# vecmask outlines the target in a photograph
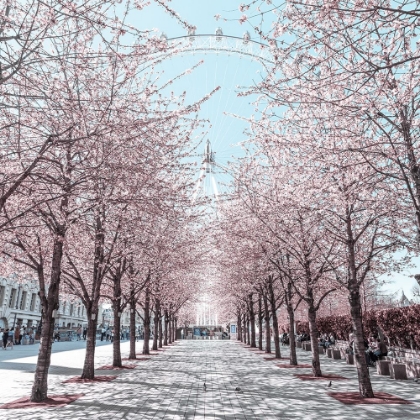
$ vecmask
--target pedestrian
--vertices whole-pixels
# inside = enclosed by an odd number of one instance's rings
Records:
[[[3,349],[6,350],[8,338],[9,329],[4,330],[3,328],[3,338],[2,336],[3,344]]]
[[[100,339],[102,342],[105,337],[106,330],[105,327],[102,327],[101,332],[101,337]]]
[[[86,340],[87,332],[87,327],[84,327],[83,332],[83,340]]]
[[[14,344],[18,345],[19,344],[20,329],[19,325],[15,328],[14,337]]]
[[[77,341],[80,341],[82,332],[82,330],[81,326],[79,326],[76,331],[77,337]]]
[[[8,335],[7,343],[6,347],[10,347],[9,346],[13,349],[14,341],[14,328],[13,328],[9,330]]]
[[[113,343],[114,335],[114,330],[111,330],[110,335],[110,339],[111,343]]]

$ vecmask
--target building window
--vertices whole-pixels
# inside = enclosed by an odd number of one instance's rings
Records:
[[[25,291],[26,292],[22,292],[22,294],[19,307],[20,310],[25,310],[26,306],[26,302],[27,292]]]
[[[72,303],[70,306],[70,316],[73,316],[74,306]]]
[[[12,289],[10,294],[9,303],[9,308],[12,308],[14,306],[14,302],[16,297],[16,293],[17,289]]]
[[[30,307],[30,311],[34,311],[35,310],[36,300],[36,296],[37,296],[34,292],[31,297]]]

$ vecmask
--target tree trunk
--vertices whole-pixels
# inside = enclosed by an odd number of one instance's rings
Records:
[[[319,336],[316,324],[316,312],[312,305],[309,305],[308,312],[309,331],[310,335],[311,342],[312,356],[312,369],[314,377],[321,377],[322,375],[320,364],[319,353],[318,340],[318,336]]]
[[[237,339],[240,341],[242,341],[242,325],[241,314],[242,313],[238,312],[237,319]]]
[[[122,367],[122,365],[120,343],[121,332],[120,319],[119,313],[120,313],[119,301],[114,303],[113,308],[114,327],[113,328],[114,332],[113,341],[113,367]]]
[[[265,352],[271,354],[271,342],[270,321],[270,316],[267,297],[264,293],[263,299],[264,307],[264,316],[266,332],[266,348]]]
[[[246,325],[246,317],[244,313],[242,316],[242,326],[243,338],[243,342],[245,345],[247,340]]]
[[[177,336],[178,322],[178,318],[176,315],[174,318],[174,340],[173,340],[174,342],[177,341]]]
[[[159,340],[158,347],[161,348],[163,347],[163,331],[162,324],[163,320],[161,316],[161,314],[159,311],[159,323],[158,328]]]
[[[172,344],[172,316],[173,315],[169,314],[169,332],[168,330],[169,336],[169,340],[168,344]]]
[[[276,311],[276,303],[273,286],[272,282],[272,278],[270,275],[270,279],[268,284],[269,288],[269,297],[271,308],[273,328],[273,332],[275,349],[275,357],[277,358],[281,358],[280,343],[279,335],[278,322]]]
[[[246,326],[247,340],[247,344],[249,347],[251,342],[250,331],[250,327],[249,314],[247,314],[246,321]]]
[[[145,295],[144,316],[144,332],[143,353],[145,355],[149,355],[150,353],[149,340],[150,342],[150,290],[148,286],[146,288]]]
[[[94,379],[94,367],[96,344],[96,336],[98,317],[98,308],[96,307],[93,311],[87,308],[87,323],[88,321],[86,340],[86,350],[84,363],[83,370],[81,376],[82,379]],[[95,319],[92,319],[93,314]]]
[[[51,361],[51,353],[55,320],[52,317],[52,309],[44,311],[44,316],[42,320],[42,327],[38,357],[35,374],[35,380],[32,388],[31,399],[32,402],[41,402],[47,398],[48,386],[47,379],[48,381],[48,372]]]
[[[41,303],[43,308],[43,314],[41,336],[41,340],[39,349],[34,381],[32,388],[30,400],[33,402],[41,402],[47,398],[48,386],[48,373],[51,361],[51,355],[54,329],[55,325],[55,320],[53,317],[53,311],[59,308],[59,290],[61,278],[61,266],[63,254],[63,246],[65,234],[65,227],[60,225],[57,229],[57,235],[54,241],[50,279],[50,283],[47,293],[45,297],[45,286],[40,288]],[[44,278],[40,281],[44,284]]]
[[[253,296],[251,293],[249,296],[249,317],[250,321],[251,333],[250,346],[253,348],[257,347],[256,346],[256,341],[255,322],[255,314],[254,307]]]
[[[153,327],[153,339],[152,350],[158,351],[158,336],[159,330],[158,326],[159,322],[158,310],[156,308],[154,312]]]
[[[129,359],[136,359],[136,303],[134,298],[131,298],[130,301],[130,346]]]
[[[172,319],[172,342],[173,344],[176,340],[176,326],[175,317],[173,314]]]
[[[353,330],[355,336],[354,340],[355,354],[355,358],[359,383],[359,391],[361,396],[367,398],[373,398],[374,396],[365,355],[365,350],[362,320],[361,309],[360,294],[358,290],[353,290],[349,298],[351,309],[351,314]]]
[[[168,333],[169,325],[168,312],[165,308],[164,315],[165,330],[164,333],[164,345],[167,346],[168,344]]]
[[[297,365],[296,343],[295,339],[294,322],[294,312],[293,307],[290,303],[289,305],[288,303],[287,308],[289,319],[289,335],[290,357],[290,365]]]
[[[346,222],[348,255],[348,266],[350,274],[348,283],[350,310],[352,321],[353,331],[355,335],[354,341],[356,366],[358,374],[359,388],[360,395],[365,398],[373,398],[374,395],[365,356],[365,351],[363,331],[360,292],[360,286],[357,280],[356,258],[355,241],[353,237],[352,224],[351,216],[349,211],[347,211],[347,218]]]
[[[259,335],[258,344],[259,350],[262,350],[263,348],[263,343],[262,345],[263,337],[263,316],[262,303],[262,299],[261,294],[259,294],[258,303],[258,317]]]

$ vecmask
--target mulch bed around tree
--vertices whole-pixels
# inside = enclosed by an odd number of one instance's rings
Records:
[[[105,365],[96,369],[97,370],[118,370],[129,369],[133,369],[137,367],[137,365],[124,365],[121,367],[115,367],[111,365]]]
[[[88,383],[105,382],[109,382],[117,378],[117,376],[95,376],[94,379],[85,379],[77,376],[66,380],[62,382],[63,384],[68,383]]]
[[[143,361],[150,360],[150,358],[148,357],[137,357],[137,356],[136,354],[136,359],[122,358],[122,361],[130,361],[134,362],[139,361]]]
[[[362,398],[358,392],[332,392],[327,394],[344,404],[350,405],[367,404],[413,404],[413,402],[408,401],[396,396],[387,393],[379,392],[374,392],[375,398]]]
[[[263,359],[268,361],[279,360],[289,360],[289,358],[285,357],[275,358],[277,357],[264,357]]]
[[[0,409],[14,409],[37,408],[61,407],[71,403],[75,401],[85,394],[74,394],[72,395],[53,395],[49,397],[43,401],[38,403],[36,402],[31,402],[29,397],[24,397],[6,404],[1,405]]]
[[[323,374],[323,376],[319,377],[315,377],[311,374],[295,374],[294,376],[299,378],[299,379],[308,381],[313,380],[348,380],[350,379],[339,375],[329,374]]]
[[[279,364],[275,366],[278,366],[280,368],[312,368],[312,365],[310,364],[300,364],[296,365],[284,364]]]

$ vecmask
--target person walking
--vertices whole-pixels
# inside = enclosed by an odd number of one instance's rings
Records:
[[[13,328],[8,331],[8,332],[6,348],[10,346],[11,348],[12,349],[13,349],[14,343],[14,330]]]
[[[7,343],[9,340],[9,328],[5,329],[7,330],[3,330],[3,347],[6,351]]]
[[[83,332],[83,340],[87,341],[86,340],[87,332],[87,327],[84,327]]]
[[[102,327],[101,332],[101,336],[100,341],[103,341],[105,337],[106,331],[105,327]]]

